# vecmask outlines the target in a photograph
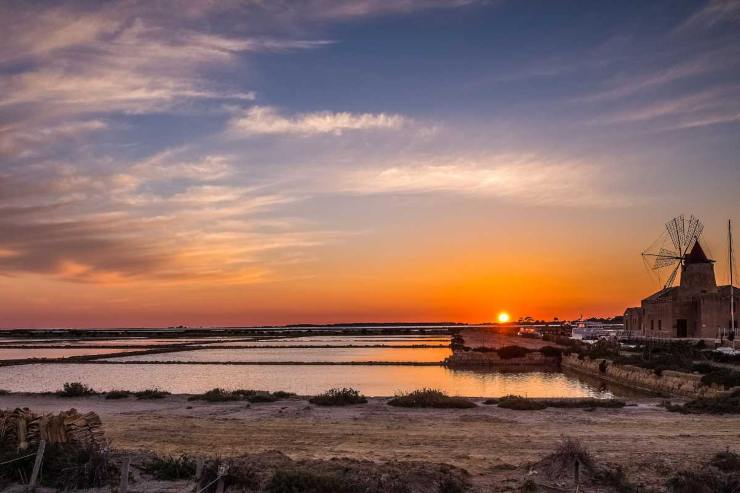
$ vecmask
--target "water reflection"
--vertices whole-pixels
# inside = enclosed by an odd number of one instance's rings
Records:
[[[64,382],[81,381],[100,391],[123,387],[134,390],[157,387],[177,393],[189,393],[202,392],[215,387],[284,390],[306,395],[318,393],[332,387],[355,387],[370,396],[390,396],[399,391],[409,391],[423,387],[437,388],[454,395],[493,397],[514,394],[532,397],[581,397],[590,396],[603,398],[621,394],[613,389],[606,389],[573,376],[557,372],[484,372],[452,370],[443,367],[355,366],[342,367],[328,366],[261,366],[162,364],[139,365],[131,364],[58,364],[48,365],[36,364],[13,367],[0,368],[0,388],[16,391],[51,391],[61,388]]]

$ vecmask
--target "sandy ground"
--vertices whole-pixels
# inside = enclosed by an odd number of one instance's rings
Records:
[[[14,394],[0,396],[0,408],[27,407],[37,412],[52,412],[72,408],[82,411],[95,411],[101,416],[106,433],[116,449],[155,451],[160,454],[233,455],[279,449],[294,459],[344,457],[375,460],[417,460],[452,464],[467,470],[481,491],[506,491],[521,483],[531,463],[543,457],[564,437],[580,438],[600,462],[624,467],[629,476],[645,484],[663,480],[675,469],[692,467],[707,460],[714,453],[728,449],[740,452],[740,416],[681,415],[664,411],[655,399],[641,399],[633,405],[617,410],[598,409],[594,411],[553,409],[538,411],[512,411],[484,405],[468,410],[398,409],[385,404],[385,399],[373,398],[368,404],[341,408],[320,408],[299,399],[260,404],[188,402],[186,396],[171,396],[158,401],[106,400],[99,398],[64,399],[52,396]]]

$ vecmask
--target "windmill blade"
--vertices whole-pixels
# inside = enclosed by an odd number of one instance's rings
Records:
[[[684,229],[683,225],[684,219],[682,215],[674,218],[665,224],[666,229],[676,251],[683,252],[683,237],[681,233]]]
[[[689,220],[686,235],[686,243],[685,247],[684,254],[688,252],[692,248],[694,243],[697,242],[703,230],[704,226],[696,217],[692,215]]]
[[[681,261],[682,257],[673,255],[659,255],[658,257],[657,255],[653,264],[653,269],[659,269],[670,266],[676,263]]]
[[[678,272],[679,268],[681,265],[679,262],[674,269],[673,269],[664,286],[665,290],[666,289],[672,286],[674,282]]]

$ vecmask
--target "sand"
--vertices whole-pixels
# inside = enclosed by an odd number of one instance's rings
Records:
[[[629,401],[637,405],[615,410],[550,409],[537,411],[514,411],[484,405],[468,410],[399,409],[388,406],[385,399],[373,398],[368,404],[341,408],[320,408],[299,399],[260,404],[188,402],[186,396],[171,396],[157,401],[107,400],[99,397],[65,399],[47,395],[13,394],[0,396],[0,408],[27,407],[37,412],[49,412],[72,408],[97,412],[103,420],[105,432],[116,449],[151,451],[161,454],[232,455],[278,450],[295,459],[343,457],[376,460],[414,460],[446,463],[467,469],[479,491],[506,491],[521,484],[531,464],[542,458],[564,437],[580,438],[600,462],[624,467],[629,477],[644,485],[661,484],[672,470],[699,465],[716,452],[728,449],[740,452],[740,416],[682,415],[665,411],[654,398]]]

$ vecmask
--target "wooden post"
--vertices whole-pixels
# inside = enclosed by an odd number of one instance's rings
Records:
[[[29,484],[29,490],[33,491],[36,485],[42,462],[46,444],[46,440],[40,440],[32,472],[31,478]]]
[[[223,493],[224,491],[224,481],[222,477],[218,482],[216,488],[216,493]]]
[[[128,485],[128,481],[130,462],[130,457],[126,456],[124,459],[121,470],[121,476],[120,480],[119,493],[127,493]]]
[[[198,458],[196,461],[195,479],[198,481],[201,479],[204,465],[204,462],[202,458]]]
[[[579,493],[580,489],[580,463],[578,459],[575,460],[574,469],[574,473],[576,486],[575,493]]]

